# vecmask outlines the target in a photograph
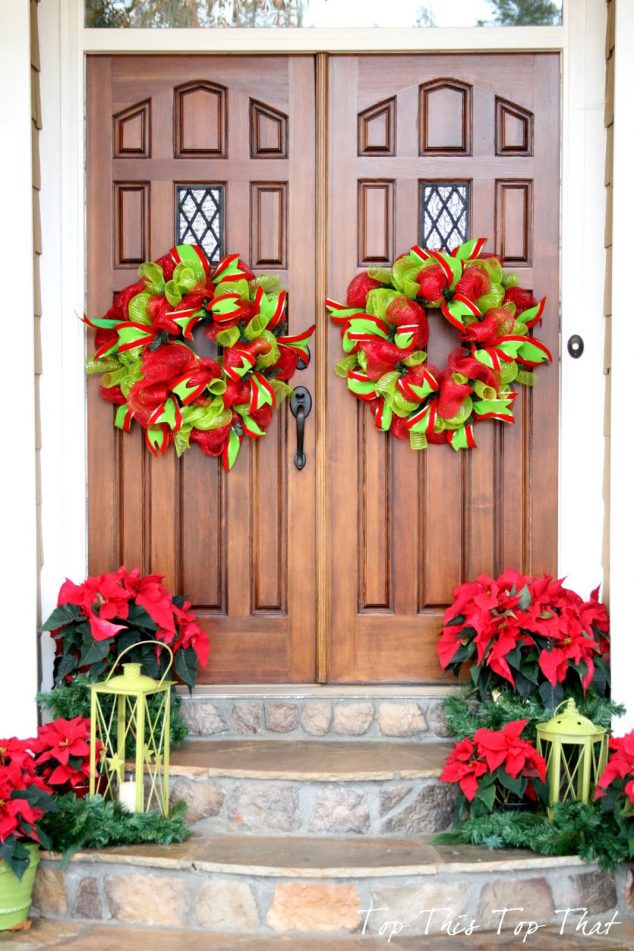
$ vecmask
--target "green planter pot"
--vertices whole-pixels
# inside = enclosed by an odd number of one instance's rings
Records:
[[[27,845],[30,855],[30,863],[21,880],[17,877],[4,861],[0,861],[0,931],[11,929],[27,920],[30,907],[33,887],[37,866],[39,862],[39,846],[34,843]]]

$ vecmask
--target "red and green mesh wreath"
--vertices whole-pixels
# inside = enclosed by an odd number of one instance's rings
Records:
[[[94,357],[86,363],[88,374],[103,374],[99,395],[117,407],[114,425],[128,433],[134,420],[144,429],[147,446],[154,455],[164,454],[172,443],[179,457],[195,442],[205,455],[221,456],[226,471],[234,465],[244,436],[255,440],[264,435],[277,405],[291,392],[288,383],[300,358],[309,363],[308,344],[315,326],[298,335],[287,335],[286,293],[275,276],[256,276],[236,253],[223,258],[212,272],[203,250],[195,245],[178,245],[160,259],[140,265],[138,281],[118,293],[110,310],[101,318],[83,318],[96,332]],[[200,325],[209,339],[223,349],[217,358],[202,358],[193,349],[193,330]]]
[[[348,287],[346,304],[326,300],[333,321],[340,327],[344,356],[334,371],[346,380],[348,388],[358,399],[369,402],[377,427],[409,442],[412,449],[425,449],[429,443],[447,443],[457,450],[475,447],[474,425],[489,418],[514,423],[515,384],[533,385],[534,367],[553,358],[546,346],[531,335],[530,331],[541,319],[546,299],[538,302],[529,291],[519,287],[516,274],[504,271],[497,256],[480,254],[486,239],[471,239],[448,253],[415,246],[395,261],[392,268],[375,268],[356,276]],[[426,351],[429,336],[428,309],[437,309],[458,332],[459,344],[451,353],[444,369],[428,363]]]

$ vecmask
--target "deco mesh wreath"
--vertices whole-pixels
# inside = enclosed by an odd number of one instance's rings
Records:
[[[370,403],[377,427],[402,439],[408,438],[413,449],[425,449],[429,443],[448,443],[456,450],[475,447],[474,424],[490,418],[513,423],[514,384],[533,384],[532,368],[553,358],[546,346],[528,334],[541,317],[546,299],[538,303],[530,292],[519,287],[516,274],[504,272],[497,256],[480,254],[486,240],[478,238],[460,245],[450,254],[416,246],[396,260],[391,269],[375,268],[356,276],[348,287],[346,304],[326,300],[333,321],[340,326],[345,356],[334,371],[347,380],[348,389],[359,399]],[[441,369],[427,362],[426,348],[429,336],[428,309],[437,309],[458,332],[460,345],[450,353],[447,366]]]
[[[307,364],[309,357],[307,346],[315,327],[293,337],[286,334],[286,295],[275,276],[256,276],[236,253],[223,258],[212,273],[204,253],[197,245],[179,245],[162,257],[139,267],[139,280],[118,293],[110,310],[101,318],[83,318],[88,325],[96,329],[96,354],[87,364],[87,372],[103,374],[99,393],[105,400],[116,405],[115,426],[128,432],[134,419],[145,431],[146,444],[154,455],[165,452],[172,442],[179,456],[195,442],[205,455],[222,456],[225,470],[234,465],[244,434],[255,440],[265,434],[276,405],[290,393],[289,381],[301,356]],[[206,335],[223,349],[217,358],[200,358],[192,348],[194,327],[202,326]]]

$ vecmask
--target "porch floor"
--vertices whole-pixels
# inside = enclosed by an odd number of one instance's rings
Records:
[[[493,933],[465,936],[393,937],[389,945],[386,938],[360,935],[345,937],[312,938],[295,936],[266,938],[249,936],[239,937],[198,931],[155,929],[119,925],[43,920],[35,920],[30,930],[18,933],[0,933],[0,949],[23,951],[42,951],[56,948],[65,951],[137,951],[138,947],[151,946],[153,951],[240,951],[258,948],[297,951],[347,951],[358,948],[373,951],[394,947],[408,950],[454,951],[458,948],[487,950],[498,948],[530,948],[534,951],[551,951],[555,947],[560,951],[634,951],[634,921],[615,924],[610,937],[561,935],[559,927],[544,928],[523,944],[520,937],[512,939],[507,931],[499,936]]]

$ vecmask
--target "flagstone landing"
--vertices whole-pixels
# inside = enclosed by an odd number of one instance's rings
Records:
[[[188,930],[152,930],[140,927],[74,922],[35,921],[31,930],[20,934],[0,933],[0,947],[5,951],[51,951],[55,949],[74,951],[136,951],[140,947],[151,947],[153,951],[252,951],[262,948],[266,951],[373,951],[395,947],[407,951],[455,951],[472,949],[487,951],[499,948],[529,948],[535,951],[604,951],[634,951],[634,922],[626,922],[612,929],[612,935],[607,937],[580,937],[573,934],[561,936],[558,928],[547,928],[531,937],[526,943],[505,933],[474,934],[468,937],[395,937],[388,943],[385,937],[357,936],[334,938],[260,937],[255,945],[253,938],[219,934],[214,935]]]
[[[521,909],[508,914],[504,927],[513,927],[521,920],[534,920],[545,926],[560,921],[556,909],[586,907],[591,921],[606,921],[616,912],[619,920],[631,913],[631,885],[624,870],[615,875],[584,864],[576,857],[548,858],[517,850],[491,851],[482,848],[433,845],[427,838],[316,839],[195,835],[186,843],[169,847],[130,846],[78,854],[65,866],[53,855],[44,855],[38,873],[34,895],[35,914],[43,918],[110,923],[216,934],[250,935],[259,938],[289,935],[299,936],[294,948],[304,948],[304,938],[353,935],[383,938],[397,921],[401,938],[441,934],[447,913],[455,922],[477,921],[478,931],[493,930],[499,923],[498,908]],[[430,918],[422,910],[438,909]]]

